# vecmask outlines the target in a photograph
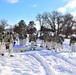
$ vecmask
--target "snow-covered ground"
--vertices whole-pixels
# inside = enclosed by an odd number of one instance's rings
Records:
[[[70,52],[69,40],[67,39],[66,38],[63,44],[63,51],[61,52],[55,52],[51,50],[50,51],[45,48],[43,48],[37,47],[37,50],[35,51],[28,50],[25,52],[18,52],[16,51],[13,53],[14,57],[10,57],[9,54],[10,53],[5,53],[5,56],[0,56],[0,75],[76,75],[76,53],[74,52]]]

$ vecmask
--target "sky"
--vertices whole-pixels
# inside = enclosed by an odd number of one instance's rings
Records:
[[[42,14],[44,12],[51,12],[55,10],[56,11],[58,11],[62,13],[68,13],[66,12],[72,13],[75,17],[76,15],[76,0],[0,0],[0,20],[3,19],[4,19],[8,20],[8,24],[9,22],[12,26],[13,25],[17,23],[21,20],[23,20],[21,19],[25,20],[26,24],[28,24],[28,22],[32,20],[35,21],[36,21],[36,17],[38,13]]]

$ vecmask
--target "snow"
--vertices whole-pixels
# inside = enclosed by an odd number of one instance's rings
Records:
[[[0,54],[0,75],[76,75],[76,52],[71,52],[70,49],[69,43],[69,39],[65,39],[65,41],[63,43],[63,48],[62,52],[55,52],[52,50],[47,50],[46,48],[42,48],[38,46],[36,49],[35,51],[29,50],[24,51],[26,52],[14,51],[13,56],[14,54],[14,57],[10,57],[8,52],[6,52],[4,56],[1,56]],[[38,39],[38,44],[39,46],[40,41]],[[29,49],[29,46],[27,46],[28,48],[26,49]]]

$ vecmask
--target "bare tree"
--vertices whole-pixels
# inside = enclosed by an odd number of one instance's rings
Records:
[[[56,11],[52,11],[52,13],[46,13],[46,19],[47,25],[49,25],[53,31],[58,32],[60,32],[60,28],[62,24],[61,25],[62,21],[62,17],[63,18],[61,13]]]
[[[42,15],[40,14],[38,14],[36,18],[37,22],[38,20],[41,28],[42,25]]]
[[[40,27],[40,37],[41,35],[44,31],[44,27],[47,26],[46,20],[47,14],[45,13],[41,14],[38,14],[36,18],[36,19],[39,23]]]
[[[48,30],[46,28],[50,28],[52,31],[55,32],[56,34],[60,34],[60,33],[64,32],[65,35],[66,35],[66,37],[68,37],[68,35],[72,34],[72,28],[76,26],[76,20],[74,19],[73,15],[69,14],[69,13],[66,14],[65,15],[63,15],[60,13],[61,12],[53,11],[50,14],[49,12],[45,12],[41,15],[41,14],[38,14],[37,19],[39,22],[41,27],[41,30]],[[47,27],[45,28],[45,27]],[[75,31],[75,30],[74,30]]]
[[[1,20],[0,21],[0,32],[3,32],[4,31],[6,26],[8,26],[7,20],[3,19]]]
[[[36,18],[37,22],[38,20],[40,27],[41,30],[41,26],[44,26],[45,24],[45,15],[43,14],[38,14]]]
[[[63,31],[67,38],[69,34],[70,36],[72,34],[72,30],[73,26],[75,26],[76,25],[76,21],[73,16],[74,15],[72,15],[68,13],[64,15],[62,26],[60,29],[63,30]]]
[[[37,19],[39,22],[41,27],[45,27],[44,26],[47,28],[51,29],[51,31],[59,33],[57,32],[60,32],[60,28],[62,24],[61,25],[62,21],[62,14],[56,11],[51,12],[53,13],[45,12],[41,15],[42,14],[38,14]]]

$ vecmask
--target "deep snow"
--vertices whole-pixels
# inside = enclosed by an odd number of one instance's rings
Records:
[[[50,51],[45,48],[42,48],[38,46],[35,51],[33,51],[29,50],[29,46],[25,47],[28,49],[24,52],[14,51],[13,56],[14,54],[14,57],[10,57],[8,52],[5,53],[5,56],[1,56],[0,54],[0,75],[76,75],[76,52],[71,52],[70,49],[69,43],[69,39],[65,39],[64,43],[63,44],[63,48],[62,52],[55,52],[52,50],[50,50]],[[40,43],[40,41],[37,42]]]

